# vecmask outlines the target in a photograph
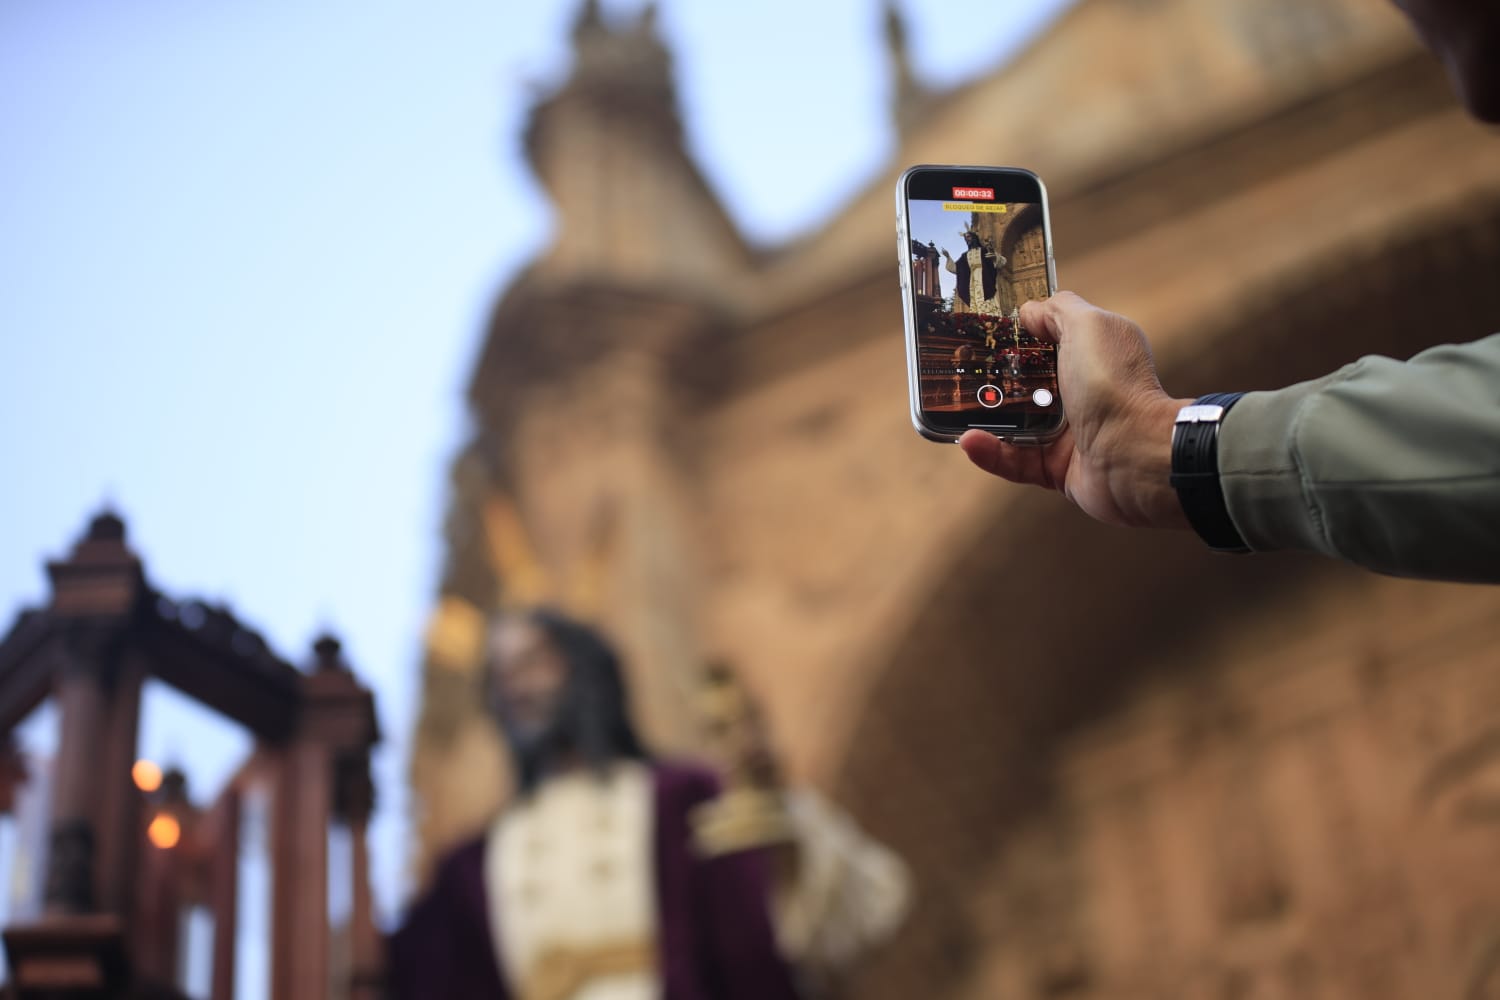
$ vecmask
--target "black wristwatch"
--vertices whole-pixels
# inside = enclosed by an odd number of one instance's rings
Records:
[[[1243,553],[1250,551],[1229,515],[1220,482],[1218,466],[1218,435],[1222,420],[1243,393],[1217,393],[1203,396],[1179,410],[1173,429],[1170,482],[1176,491],[1188,521],[1201,538],[1216,552]]]

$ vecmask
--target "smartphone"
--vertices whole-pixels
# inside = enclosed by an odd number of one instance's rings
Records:
[[[897,183],[898,253],[905,325],[912,423],[929,440],[952,442],[973,427],[1019,443],[1041,443],[1059,434],[1066,423],[1058,388],[1056,343],[1031,334],[1020,322],[1019,309],[1026,301],[1045,299],[1057,290],[1045,186],[1036,174],[1021,168],[917,165],[903,172]]]

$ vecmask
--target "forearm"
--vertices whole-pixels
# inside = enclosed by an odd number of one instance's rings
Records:
[[[1475,343],[1434,348],[1405,363],[1369,356],[1325,378],[1275,391],[1246,394],[1226,418],[1219,443],[1220,476],[1229,512],[1245,541],[1255,550],[1302,549],[1318,551],[1383,572],[1417,577],[1500,582],[1500,334]]]

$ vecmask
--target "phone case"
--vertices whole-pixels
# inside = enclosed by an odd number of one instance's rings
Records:
[[[911,421],[916,431],[927,440],[952,443],[962,434],[931,426],[923,417],[917,337],[917,319],[914,297],[911,290],[913,285],[911,242],[906,205],[907,184],[912,175],[924,171],[969,171],[1018,175],[1034,181],[1040,194],[1048,296],[1057,292],[1055,260],[1050,225],[1050,212],[1045,185],[1037,174],[1024,168],[922,164],[909,167],[897,180],[895,192],[897,215],[897,248],[906,348]],[[1057,426],[1041,433],[1014,432],[991,428],[980,428],[1005,440],[1023,444],[1041,444],[1056,438],[1067,426],[1065,401],[1059,392],[1057,402],[1060,420]]]

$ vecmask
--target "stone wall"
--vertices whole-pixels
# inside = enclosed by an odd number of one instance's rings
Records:
[[[471,390],[477,434],[456,468],[443,596],[437,624],[468,620],[505,601],[552,600],[600,620],[622,641],[647,733],[670,752],[696,748],[690,681],[702,660],[727,658],[763,700],[791,777],[825,789],[911,862],[920,890],[909,925],[849,991],[862,997],[1485,997],[1497,964],[1496,761],[1500,755],[1500,591],[1387,580],[1311,557],[1212,558],[1193,537],[1118,531],[1089,522],[1057,497],[996,482],[910,430],[897,283],[891,255],[890,175],[797,245],[744,260],[710,204],[699,236],[713,281],[631,283],[641,268],[575,253],[547,255],[498,302]],[[1179,394],[1285,385],[1375,350],[1399,356],[1500,328],[1500,139],[1458,112],[1440,72],[1383,8],[1351,3],[1159,3],[1083,3],[1013,65],[941,101],[904,143],[899,162],[1025,162],[1049,181],[1060,283],[1138,320],[1149,333],[1168,389]],[[473,664],[453,661],[448,640],[429,646],[414,782],[425,809],[419,853],[424,862],[482,824],[504,795],[504,763],[474,699]],[[580,122],[552,122],[547,141],[567,149]],[[1013,99],[1021,87],[1053,94],[1046,109]],[[631,157],[682,156],[626,142]],[[1166,22],[1187,27],[1152,47]]]

